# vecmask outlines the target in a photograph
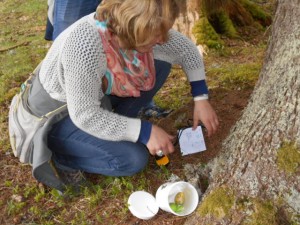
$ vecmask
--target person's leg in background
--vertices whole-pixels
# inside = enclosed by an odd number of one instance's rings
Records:
[[[47,16],[47,20],[46,24],[45,37],[44,35],[45,40],[50,41],[54,40],[53,37],[53,21],[54,5],[54,1],[56,0],[48,0],[47,5],[48,3]]]
[[[97,6],[99,5],[101,1],[99,0],[75,0],[77,1],[71,0],[55,0],[54,6],[53,23],[53,40],[64,30],[69,26],[79,19],[91,13],[96,11]]]
[[[70,0],[48,0],[48,14],[46,26],[45,39],[50,41],[55,39],[59,34],[69,26],[84,16],[96,11],[97,6],[100,4],[101,0],[78,0],[74,1]]]

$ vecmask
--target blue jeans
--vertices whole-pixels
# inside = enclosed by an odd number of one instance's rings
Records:
[[[93,173],[111,176],[129,176],[137,173],[144,169],[148,162],[149,156],[148,149],[143,144],[124,141],[109,141],[100,139],[86,133],[75,126],[69,117],[68,117],[54,125],[48,136],[48,144],[53,153],[53,156],[57,163],[73,169],[78,169],[89,173]],[[150,102],[157,91],[161,88],[170,72],[171,66],[170,64],[162,61],[155,60],[156,76],[156,82],[154,88],[151,90],[146,92],[142,92],[140,97],[130,97],[124,98],[113,96],[108,96],[113,108],[116,113],[130,117],[137,117],[139,110]]]
[[[48,19],[47,22],[45,35],[45,39],[48,40],[55,40],[58,35],[69,26],[82,17],[96,11],[97,6],[100,4],[101,0],[55,0],[53,12],[53,23],[52,25]]]

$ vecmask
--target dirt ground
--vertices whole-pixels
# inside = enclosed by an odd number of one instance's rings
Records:
[[[189,163],[200,163],[198,162],[206,163],[213,158],[218,154],[221,148],[221,144],[228,134],[232,126],[242,114],[242,111],[247,105],[249,97],[253,89],[243,90],[233,90],[219,89],[215,89],[210,92],[210,102],[215,110],[218,116],[220,124],[218,130],[215,134],[208,138],[204,130],[205,141],[207,150],[203,152],[185,156],[181,156],[178,144],[176,147],[177,150],[175,154],[171,156],[171,162],[183,161],[184,164]],[[188,115],[188,119],[192,121],[193,106],[193,102],[190,102],[187,106],[170,115],[170,116],[161,120],[158,124],[163,127],[168,127],[166,128],[171,134],[176,134],[176,129],[172,128],[169,124],[174,124],[174,120],[180,116],[180,114],[185,113]]]
[[[203,152],[185,156],[181,156],[178,145],[176,145],[176,152],[170,156],[170,163],[168,166],[168,171],[184,179],[183,166],[188,163],[196,164],[200,162],[205,163],[215,157],[220,151],[222,142],[229,133],[231,126],[237,121],[246,105],[252,90],[244,90],[240,91],[236,90],[215,89],[210,92],[210,101],[219,116],[220,126],[216,134],[209,138],[205,134],[205,141],[207,150]],[[5,168],[1,176],[6,180],[11,180],[13,176],[14,183],[22,185],[28,184],[37,185],[36,181],[31,176],[29,166],[17,166],[18,164],[17,159],[10,155],[1,155],[1,163]],[[160,210],[159,212],[152,220],[141,220],[128,213],[125,219],[120,223],[120,218],[116,218],[116,224],[130,224],[135,225],[158,224],[169,224],[178,225],[183,224],[187,217],[178,217]],[[156,121],[159,125],[163,127],[172,134],[176,134],[177,130],[173,125],[175,120],[183,114],[186,115],[185,119],[192,119],[193,102],[190,102],[187,106],[171,113],[168,117]],[[147,178],[149,178],[151,186],[148,191],[154,195],[158,187],[162,184],[162,180],[157,178],[155,174],[160,173],[160,168],[158,167],[153,158],[150,162],[149,168],[146,173]],[[0,224],[21,224],[24,219],[26,220],[23,214],[22,218],[15,216],[13,218],[0,216]],[[11,191],[5,191],[6,187],[2,185],[0,186],[1,194],[0,200],[3,202],[9,201],[12,197]],[[101,208],[109,208],[111,204],[110,200],[101,202]],[[89,178],[95,182],[101,182],[101,178],[92,175],[88,175]],[[44,206],[48,209],[55,207],[51,201],[46,201]],[[98,209],[92,209],[96,211]]]
[[[178,176],[183,180],[185,180],[183,166],[188,163],[195,164],[202,163],[206,163],[218,155],[221,149],[223,140],[226,138],[229,133],[231,128],[240,117],[244,108],[246,107],[250,96],[252,92],[252,89],[242,90],[228,90],[219,88],[210,91],[210,101],[217,113],[220,123],[219,129],[213,136],[209,137],[204,133],[205,142],[207,150],[199,153],[183,156],[180,153],[179,145],[175,146],[176,150],[175,153],[169,156],[170,163],[167,167],[170,174],[174,174]],[[116,221],[115,224],[142,225],[154,225],[163,224],[182,225],[188,217],[179,217],[163,211],[159,210],[158,214],[150,220],[142,220],[130,215],[120,223],[120,221]],[[186,106],[177,111],[172,112],[168,117],[154,121],[162,127],[163,127],[172,134],[176,136],[177,130],[174,126],[174,121],[183,115],[187,115],[184,120],[192,119],[193,107],[193,102],[191,102]],[[156,164],[154,159],[150,161],[149,168],[146,173],[150,175],[146,177],[150,179],[151,187],[147,191],[154,195],[156,191],[162,183],[162,180],[156,177],[155,174],[159,173],[160,168]],[[89,179],[96,179],[93,181],[97,182],[97,178],[92,175]],[[106,205],[110,203],[102,203]]]
[[[210,101],[218,116],[220,124],[217,132],[213,136],[209,137],[204,133],[205,142],[207,150],[199,153],[183,156],[182,156],[178,145],[177,144],[175,153],[170,156],[170,163],[168,166],[169,171],[177,175],[184,180],[183,166],[188,163],[195,164],[202,163],[206,163],[218,155],[221,149],[222,143],[229,133],[231,128],[240,117],[244,108],[247,106],[248,100],[252,92],[252,89],[242,90],[213,89],[210,93]],[[137,224],[141,225],[148,224],[169,224],[178,225],[183,224],[186,218],[174,216],[161,210],[160,210],[156,217],[148,221],[143,221],[132,217],[128,224]],[[177,129],[173,125],[175,120],[183,114],[187,114],[188,119],[192,119],[193,107],[193,102],[190,102],[187,106],[171,114],[167,117],[156,122],[167,130],[172,134],[176,135]],[[160,186],[160,183],[155,180],[155,178],[151,181],[154,186],[154,190]],[[154,162],[150,165],[154,171],[157,167]]]

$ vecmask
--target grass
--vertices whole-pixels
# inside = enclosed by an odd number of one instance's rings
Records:
[[[236,88],[243,89],[253,87],[257,81],[261,66],[262,65],[256,64],[258,63],[241,64],[237,64],[231,63],[233,64],[229,64],[224,67],[220,68],[211,68],[209,72],[210,76],[211,81],[212,79],[211,85],[216,86],[225,86],[223,87],[238,89]]]
[[[191,100],[190,89],[189,83],[186,77],[180,68],[173,68],[167,80],[172,82],[166,82],[162,89],[159,92],[155,97],[154,99],[157,105],[161,106],[163,108],[174,109],[174,110],[178,109],[184,105],[187,102]]]
[[[1,24],[1,35],[0,42],[1,50],[0,59],[1,63],[0,76],[0,104],[5,103],[17,90],[12,88],[19,86],[28,76],[28,75],[46,53],[47,49],[46,47],[48,43],[43,39],[44,28],[46,19],[45,16],[47,7],[44,1],[38,0],[30,0],[23,3],[23,1],[6,1],[0,1],[0,13],[2,16],[0,24]],[[10,49],[6,51],[5,49]]]
[[[112,215],[112,219],[117,218],[125,218],[128,214],[127,203],[126,203],[129,196],[134,190],[146,190],[148,185],[149,185],[145,175],[141,174],[138,177],[138,182],[136,176],[130,177],[115,178],[109,177],[103,178],[100,184],[94,185],[90,188],[85,188],[80,196],[70,194],[71,198],[65,198],[60,195],[59,196],[55,190],[50,191],[50,192],[45,189],[30,185],[12,187],[7,180],[8,187],[15,197],[11,198],[6,204],[6,216],[13,217],[20,215],[21,217],[26,215],[30,219],[38,220],[40,224],[44,224],[50,220],[59,221],[63,223],[68,221],[71,218],[70,224],[84,224],[81,222],[85,221],[85,224],[93,224],[92,219],[89,223],[88,217],[95,216],[100,214],[100,218],[109,217],[103,221],[107,221]],[[105,207],[101,207],[101,203],[107,201],[114,201],[110,205],[104,204]],[[46,211],[42,206],[44,205],[48,206]]]
[[[64,198],[55,191],[39,185],[31,176],[31,170],[30,166],[20,164],[12,155],[8,138],[7,123],[8,107],[11,99],[18,91],[20,86],[45,55],[49,47],[50,43],[44,40],[47,9],[46,0],[30,0],[26,1],[16,0],[1,0],[0,5],[0,24],[1,28],[0,33],[0,150],[1,156],[0,160],[1,178],[2,182],[0,186],[1,193],[0,202],[0,214],[4,216],[0,220],[4,224],[22,223],[29,224],[113,224],[117,221],[122,224],[131,217],[127,206],[127,198],[133,191],[144,190],[154,194],[158,186],[167,180],[171,173],[167,168],[158,168],[154,166],[135,176],[117,178],[98,176],[91,176],[94,186],[85,189],[80,196],[73,195],[69,198]],[[204,58],[206,67],[209,88],[219,87],[234,88],[254,85],[259,73],[265,45],[258,46],[249,44],[242,47],[224,48],[217,50],[210,50]],[[189,84],[184,74],[180,68],[174,67],[166,83],[154,99],[158,105],[167,108],[178,109],[191,100]],[[240,65],[241,60],[245,61]]]

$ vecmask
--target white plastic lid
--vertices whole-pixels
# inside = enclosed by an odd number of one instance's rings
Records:
[[[159,208],[158,204],[156,203],[156,199],[150,193],[143,191],[136,191],[131,194],[128,200],[129,208],[129,209],[133,215],[140,219],[146,220],[150,219],[155,216],[158,212]]]

